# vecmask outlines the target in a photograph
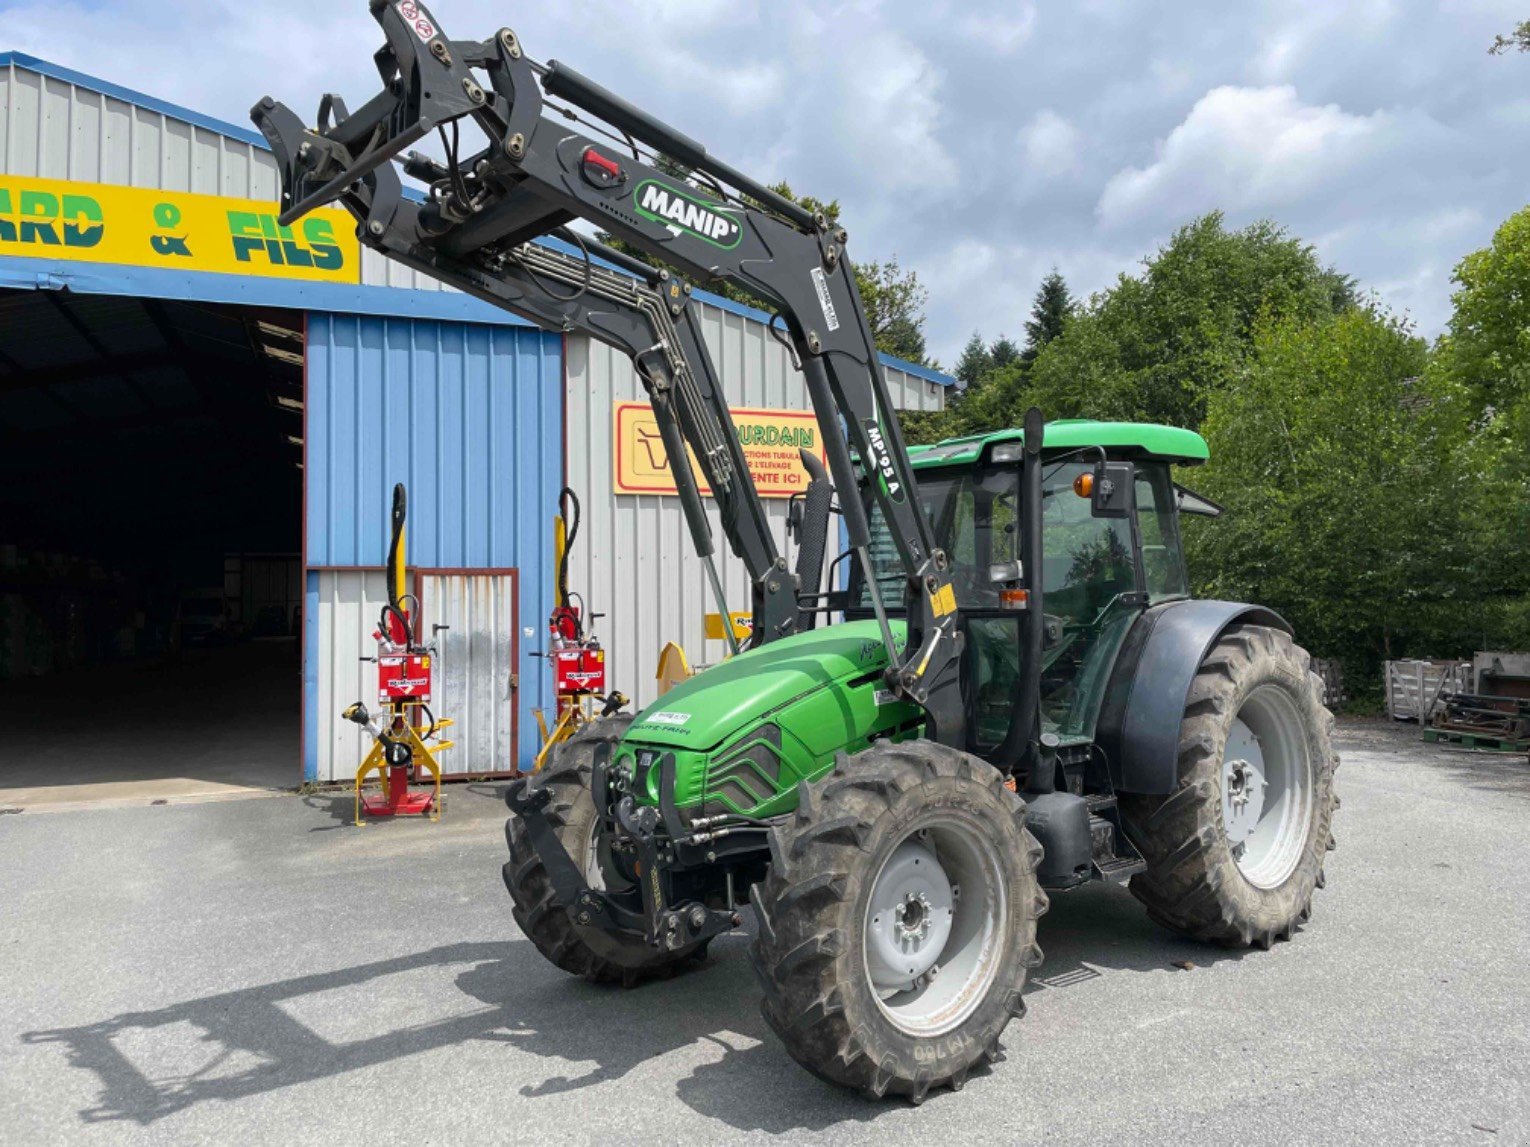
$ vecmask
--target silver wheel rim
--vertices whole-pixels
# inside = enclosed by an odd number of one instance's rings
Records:
[[[593,890],[605,890],[605,880],[600,857],[600,822],[597,816],[592,826],[590,838],[585,851],[584,866],[584,875],[587,885]]]
[[[997,975],[1009,930],[1007,892],[999,856],[987,837],[964,819],[948,816],[928,819],[906,835],[889,854],[873,882],[863,927],[863,960],[878,1009],[903,1033],[919,1037],[939,1036],[960,1026],[980,1004]]]
[[[1304,853],[1310,828],[1313,787],[1312,763],[1303,722],[1292,699],[1276,685],[1258,685],[1244,701],[1228,733],[1221,773],[1221,795],[1224,826],[1237,867],[1248,882],[1264,890],[1279,887],[1294,873]]]

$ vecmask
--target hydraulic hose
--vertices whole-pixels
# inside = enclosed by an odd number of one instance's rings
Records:
[[[579,499],[572,488],[564,487],[559,494],[559,514],[563,522],[565,535],[563,551],[557,573],[557,584],[556,589],[559,607],[566,608],[570,607],[570,594],[568,588],[568,569],[569,557],[579,531],[582,513]]]

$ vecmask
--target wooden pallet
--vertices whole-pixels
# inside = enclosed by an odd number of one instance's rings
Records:
[[[1487,751],[1516,754],[1530,753],[1530,740],[1511,740],[1480,733],[1469,733],[1430,728],[1425,728],[1424,733],[1425,742],[1448,744]]]

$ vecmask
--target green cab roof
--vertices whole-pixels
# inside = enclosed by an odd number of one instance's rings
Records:
[[[1065,419],[1046,423],[1043,447],[1050,452],[1099,446],[1114,450],[1134,451],[1141,455],[1167,460],[1178,464],[1195,465],[1208,461],[1209,449],[1199,433],[1182,428],[1142,423],[1111,422],[1082,419]],[[918,469],[977,461],[989,446],[1000,443],[1024,441],[1023,430],[1013,428],[983,434],[947,439],[933,445],[908,447],[913,466]]]

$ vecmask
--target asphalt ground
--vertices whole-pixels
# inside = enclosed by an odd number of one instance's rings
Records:
[[[864,1100],[813,1079],[786,1056],[762,1022],[741,936],[723,938],[702,970],[632,991],[590,985],[558,973],[517,932],[500,879],[503,810],[491,788],[453,790],[445,820],[348,827],[348,799],[293,797],[0,815],[0,1143],[95,1142],[713,1142],[788,1136],[794,1141],[1133,1143],[1518,1143],[1530,1141],[1530,768],[1524,759],[1448,753],[1418,744],[1406,729],[1374,724],[1342,728],[1338,840],[1310,925],[1269,952],[1230,953],[1177,938],[1152,924],[1124,888],[1097,886],[1057,897],[1039,932],[1047,959],[1031,981],[1028,1015],[1008,1028],[1005,1058],[958,1093],[937,1092],[922,1106]]]

